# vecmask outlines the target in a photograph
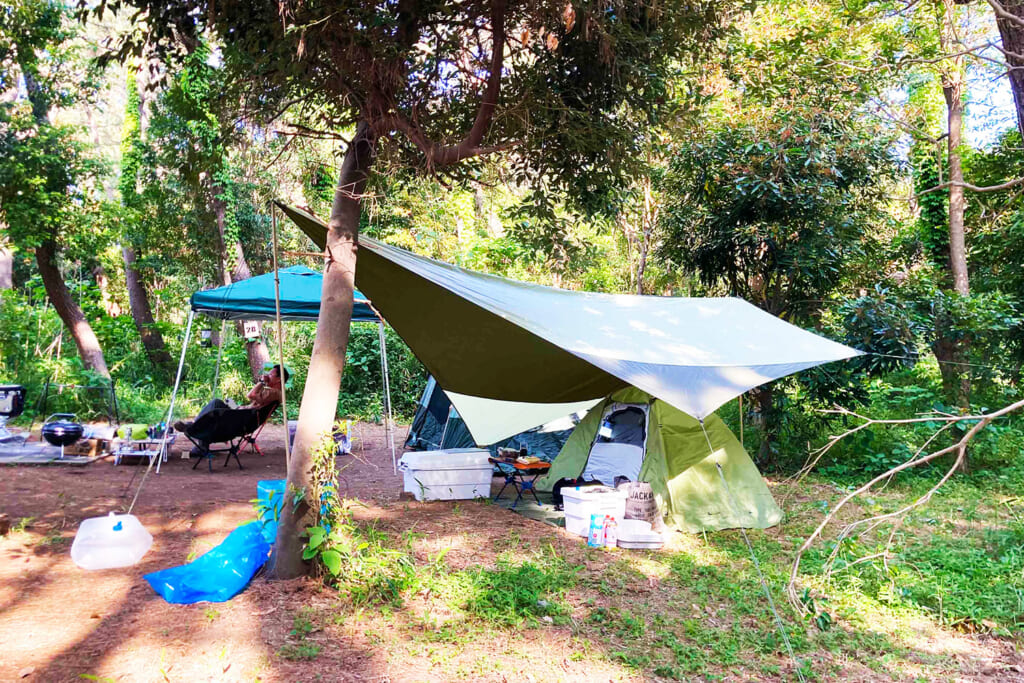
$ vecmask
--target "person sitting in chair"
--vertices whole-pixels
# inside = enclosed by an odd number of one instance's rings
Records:
[[[212,437],[216,430],[223,431],[222,426],[227,422],[238,425],[241,434],[258,426],[258,415],[263,411],[280,404],[282,399],[282,385],[290,376],[288,370],[279,364],[272,367],[269,373],[262,375],[254,387],[247,395],[248,404],[234,408],[222,399],[213,399],[202,409],[193,421],[179,421],[173,424],[174,429],[185,434],[201,445],[192,449],[194,455],[201,455],[203,450],[213,441]]]

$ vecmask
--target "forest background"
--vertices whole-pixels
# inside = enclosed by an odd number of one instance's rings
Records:
[[[759,388],[721,411],[736,431],[743,420],[748,448],[764,471],[795,472],[843,421],[819,411],[836,405],[880,418],[981,411],[1019,400],[1024,341],[1024,216],[1020,122],[1010,86],[1023,67],[1005,41],[1019,23],[996,21],[1017,5],[803,1],[715,7],[720,24],[695,53],[679,59],[657,93],[658,119],[624,108],[617,116],[639,118],[643,133],[631,140],[633,171],[626,180],[583,193],[529,174],[515,154],[482,157],[450,176],[397,163],[373,177],[360,223],[365,234],[467,268],[569,289],[676,296],[738,296],[803,327],[869,352],[860,359],[811,371]],[[95,386],[114,381],[122,420],[157,422],[166,411],[190,293],[271,270],[271,199],[308,207],[323,218],[328,215],[342,156],[354,131],[311,125],[320,101],[265,102],[223,64],[223,48],[213,36],[189,46],[172,69],[148,54],[122,62],[103,58],[114,38],[132,28],[127,15],[78,14],[62,4],[23,0],[0,12],[0,381],[29,387],[28,422],[47,382]],[[861,431],[829,451],[824,473],[841,478],[876,473],[905,461],[936,424]],[[380,420],[382,403],[376,328],[354,325],[338,415]],[[211,343],[225,345],[220,394],[239,398],[278,349],[272,325],[257,342],[243,340],[240,328],[207,322]],[[1015,464],[1024,444],[1024,422],[1012,416],[991,427],[971,446],[970,469],[990,473]],[[401,417],[410,418],[427,374],[391,329],[387,330],[394,402]],[[193,343],[186,357],[183,412],[193,412],[211,396],[217,350]],[[295,397],[301,396],[316,327],[288,322],[283,342]],[[97,419],[107,411],[101,393],[71,389],[51,396],[47,407]],[[282,261],[323,268],[310,243],[288,221],[280,221]],[[558,24],[518,38],[554,55],[576,21],[568,4]]]

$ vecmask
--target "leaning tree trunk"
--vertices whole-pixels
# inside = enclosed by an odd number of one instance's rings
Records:
[[[110,376],[99,341],[80,308],[73,298],[56,264],[55,255],[55,248],[52,242],[47,242],[35,249],[36,261],[46,292],[56,311],[73,337],[85,367],[105,377]]]
[[[251,271],[247,263],[241,243],[236,239],[230,239],[226,233],[226,207],[220,188],[214,186],[213,190],[216,221],[222,255],[222,276],[224,285],[251,278]],[[256,341],[246,342],[247,358],[254,380],[262,374],[264,366],[271,361],[267,347],[259,337]],[[244,334],[244,322],[238,321],[235,327],[240,337]],[[256,322],[262,335],[262,323]]]
[[[154,367],[168,375],[174,367],[174,361],[167,349],[162,335],[156,325],[145,285],[136,267],[136,254],[130,246],[122,246],[122,256],[125,268],[126,287],[128,294],[130,311],[147,355]]]
[[[300,409],[296,439],[288,471],[287,490],[304,492],[311,491],[312,452],[317,441],[332,430],[345,361],[353,304],[358,235],[362,195],[365,190],[373,160],[373,138],[367,125],[361,122],[345,155],[330,215],[326,245],[327,261],[324,272],[321,306],[316,335]],[[315,509],[304,498],[297,506],[285,505],[278,528],[270,572],[275,578],[291,578],[305,574],[309,566],[302,560],[303,540],[299,534],[315,521]]]
[[[1017,118],[1017,123],[1020,134],[1024,139],[1024,0],[1001,0],[1000,4],[1004,14],[997,14],[997,24],[1000,34],[1007,65],[1009,69],[1008,74],[1014,99]]]

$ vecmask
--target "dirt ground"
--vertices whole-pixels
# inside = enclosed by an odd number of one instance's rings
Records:
[[[68,551],[81,519],[125,509],[145,468],[99,461],[84,467],[48,466],[0,466],[0,511],[21,527],[0,539],[0,681],[441,681],[450,680],[537,681],[642,680],[635,672],[606,657],[578,657],[582,648],[601,648],[599,641],[583,641],[568,627],[493,633],[484,640],[440,647],[425,631],[444,621],[420,596],[413,596],[402,617],[377,611],[329,622],[339,596],[312,579],[270,583],[258,577],[247,590],[225,604],[171,605],[159,598],[142,578],[145,573],[180,564],[212,547],[236,526],[255,517],[251,503],[258,480],[285,478],[282,427],[269,427],[259,441],[266,455],[243,454],[244,469],[216,462],[212,474],[173,453],[159,475],[149,476],[134,512],[154,537],[154,545],[139,566],[87,573],[73,564]],[[417,554],[427,558],[443,550],[450,568],[493,562],[498,550],[509,543],[550,547],[579,564],[596,579],[606,575],[613,560],[588,555],[583,543],[561,530],[482,503],[397,503],[402,479],[394,475],[382,427],[359,424],[359,459],[342,458],[342,493],[366,504],[356,516],[377,519],[384,530],[417,534]],[[984,669],[992,661],[1018,658],[1006,642],[942,634],[942,642],[925,643],[959,662],[949,680],[1008,680],[1005,666],[995,678]],[[302,661],[280,656],[295,640],[293,627],[305,613],[319,620],[307,640],[322,648],[315,659]],[[643,600],[659,602],[669,598],[653,574],[635,589]],[[875,680],[878,674],[862,667],[847,668],[846,680]]]
[[[72,564],[69,548],[81,519],[125,510],[145,467],[96,462],[84,467],[52,466],[0,466],[0,510],[15,524],[29,517],[26,529],[0,539],[0,681],[80,681],[92,676],[120,681],[307,680],[279,668],[272,658],[291,625],[293,610],[281,609],[283,603],[300,602],[293,593],[316,589],[313,582],[299,581],[272,587],[259,581],[228,604],[184,606],[166,604],[141,578],[143,574],[179,564],[219,543],[236,526],[254,517],[252,504],[258,480],[284,478],[283,427],[268,426],[259,442],[266,456],[246,452],[241,458],[245,469],[215,461],[213,474],[172,452],[160,475],[150,474],[133,512],[154,537],[154,545],[139,565],[126,569],[87,572]],[[397,500],[402,480],[394,475],[382,427],[360,424],[356,446],[364,449],[342,473],[342,488],[370,504]],[[361,664],[368,654],[355,650],[346,655],[346,673],[335,680],[379,679]]]

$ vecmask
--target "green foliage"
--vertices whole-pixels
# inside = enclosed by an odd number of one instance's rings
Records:
[[[495,568],[474,567],[465,572],[464,609],[471,614],[494,624],[516,626],[526,620],[534,623],[545,615],[554,618],[564,617],[569,611],[557,600],[577,584],[577,574],[581,567],[573,567],[555,553],[541,555],[538,563],[528,561],[518,564],[501,559]]]

